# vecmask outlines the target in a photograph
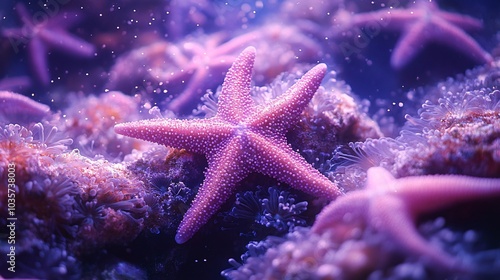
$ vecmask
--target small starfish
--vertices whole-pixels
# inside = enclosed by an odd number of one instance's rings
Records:
[[[20,45],[28,44],[28,48],[30,55],[32,66],[37,79],[44,85],[48,85],[50,78],[47,63],[47,53],[50,48],[57,49],[72,54],[85,57],[90,57],[94,54],[95,50],[93,45],[71,35],[66,31],[78,18],[78,14],[71,14],[67,12],[59,11],[59,14],[55,15],[51,18],[44,20],[44,16],[40,21],[40,14],[37,18],[30,16],[24,4],[18,3],[15,8],[16,11],[23,24],[22,28],[9,28],[2,31],[3,36],[8,37],[16,53]],[[42,13],[48,18],[50,15]],[[33,22],[36,18],[38,22]]]
[[[217,115],[208,119],[186,120],[157,119],[147,120],[115,125],[115,129],[117,133],[199,153],[205,154],[208,161],[208,168],[204,182],[179,227],[176,237],[177,243],[184,243],[196,233],[234,192],[237,184],[251,172],[258,172],[272,177],[288,184],[292,187],[310,194],[331,199],[342,194],[336,185],[315,169],[286,143],[285,132],[298,120],[300,115],[317,90],[326,72],[326,64],[320,64],[309,71],[293,86],[285,93],[264,106],[256,106],[250,96],[252,71],[255,58],[255,48],[249,46],[237,58],[226,75],[220,94]]]
[[[320,233],[346,223],[353,222],[361,222],[388,236],[402,248],[413,255],[420,256],[430,264],[453,271],[471,272],[472,268],[468,264],[463,264],[438,248],[434,247],[418,234],[415,224],[415,219],[420,215],[444,208],[459,202],[500,195],[500,179],[480,178],[457,175],[440,175],[418,176],[395,179],[388,171],[381,167],[373,167],[368,170],[366,188],[361,190],[351,192],[329,204],[318,216],[316,221],[312,228],[313,232]]]
[[[357,14],[352,16],[348,15],[341,11],[336,19],[341,25],[345,25],[350,28],[354,26],[367,28],[369,37],[374,37],[380,28],[390,30],[401,31],[403,34],[397,43],[391,57],[391,64],[393,68],[400,69],[407,65],[429,42],[436,42],[445,45],[462,53],[470,57],[481,64],[492,62],[492,58],[490,54],[481,48],[479,44],[462,30],[477,30],[483,27],[480,20],[464,15],[442,11],[434,2],[421,0],[416,2],[413,7],[405,9],[390,8],[372,12]],[[342,30],[347,28],[344,26]]]

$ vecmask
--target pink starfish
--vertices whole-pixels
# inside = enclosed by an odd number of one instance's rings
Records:
[[[2,34],[6,37],[8,37],[14,49],[17,53],[19,45],[27,44],[33,69],[37,78],[42,84],[47,85],[50,80],[46,56],[50,48],[57,49],[61,51],[85,57],[89,57],[93,55],[95,50],[93,45],[71,35],[65,30],[71,26],[75,21],[79,19],[79,15],[61,11],[49,19],[49,14],[41,13],[46,17],[41,17],[39,13],[35,14],[39,17],[31,17],[23,4],[19,3],[14,7],[24,27],[18,28],[3,29]]]
[[[389,8],[373,12],[357,14],[352,16],[348,15],[341,11],[336,19],[342,26],[342,30],[355,26],[357,27],[366,28],[368,37],[372,38],[377,35],[380,29],[399,31],[403,33],[394,49],[391,58],[391,65],[397,69],[401,69],[419,53],[425,46],[431,42],[436,42],[447,46],[458,51],[480,63],[488,63],[492,61],[491,55],[481,48],[479,44],[462,30],[477,30],[483,27],[480,20],[464,15],[442,11],[434,2],[426,0],[419,0],[410,8],[405,9],[393,8]]]
[[[347,223],[365,224],[388,236],[390,240],[411,254],[421,257],[430,264],[447,270],[471,272],[470,265],[460,263],[450,255],[433,246],[420,236],[416,230],[415,221],[420,215],[444,208],[459,202],[489,197],[493,195],[500,195],[500,179],[480,178],[457,175],[440,175],[418,176],[395,179],[388,171],[381,167],[373,167],[368,170],[366,188],[361,190],[351,192],[329,204],[318,216],[316,221],[312,228],[312,232],[321,233]]]
[[[293,86],[285,93],[264,106],[256,106],[250,96],[252,71],[255,58],[255,48],[249,46],[237,58],[226,75],[219,98],[218,111],[214,117],[207,119],[188,120],[154,119],[115,125],[115,129],[117,133],[203,154],[207,155],[208,167],[205,180],[179,227],[176,237],[177,243],[184,243],[198,231],[233,193],[238,183],[252,172],[257,172],[270,176],[288,184],[292,187],[313,195],[332,199],[342,194],[337,186],[316,170],[286,143],[285,132],[298,120],[300,115],[317,90],[326,72],[326,64],[320,64],[309,71]]]

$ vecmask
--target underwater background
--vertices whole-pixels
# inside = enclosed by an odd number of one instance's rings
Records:
[[[43,279],[494,279],[500,277],[500,53],[500,3],[492,0],[421,1],[387,0],[240,1],[176,0],[116,1],[80,0],[0,1],[0,278]],[[273,109],[272,102],[290,93],[312,67],[326,63],[325,77],[301,108],[296,101],[286,101],[302,111],[285,126],[286,149],[313,167],[312,180],[327,180],[341,193],[333,199],[304,191],[308,188],[287,183],[264,166],[229,184],[219,183],[217,192],[231,194],[186,242],[176,242],[176,232],[194,200],[211,170],[217,169],[210,153],[203,154],[185,147],[171,147],[151,135],[149,142],[115,133],[115,125],[150,119],[193,121],[218,117],[225,99],[223,83],[229,68],[243,59],[250,45],[256,49],[249,94],[257,109]],[[178,134],[190,134],[178,127]]]

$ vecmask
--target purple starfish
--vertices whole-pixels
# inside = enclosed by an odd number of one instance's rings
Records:
[[[341,33],[349,28],[354,27],[366,28],[366,35],[371,38],[377,35],[380,29],[399,31],[403,33],[396,45],[391,57],[391,66],[397,69],[401,69],[406,65],[430,42],[434,42],[445,45],[462,53],[482,64],[491,62],[492,58],[490,54],[481,48],[479,44],[462,30],[477,30],[482,28],[482,24],[480,20],[464,15],[442,11],[434,2],[426,0],[419,0],[412,7],[405,9],[393,8],[389,8],[377,11],[353,15],[349,15],[344,11],[340,11],[335,19],[341,26]]]
[[[44,104],[35,101],[23,95],[8,91],[0,91],[0,123],[25,123],[31,121],[38,121],[43,118],[48,116],[50,113],[50,107]]]
[[[444,208],[459,202],[489,197],[493,195],[500,195],[500,179],[480,178],[457,175],[440,175],[418,176],[395,179],[388,171],[381,167],[373,167],[368,170],[366,188],[361,190],[351,192],[331,203],[318,215],[316,223],[312,227],[312,232],[321,233],[338,225],[349,223],[359,225],[359,223],[365,224],[386,235],[401,248],[411,254],[421,257],[430,264],[447,270],[456,271],[472,272],[470,265],[461,263],[448,254],[433,246],[417,233],[415,220],[420,215]]]
[[[179,227],[176,237],[177,243],[184,243],[196,233],[234,192],[237,184],[251,172],[257,172],[270,176],[288,184],[294,188],[316,196],[332,199],[342,194],[336,185],[315,169],[286,143],[285,132],[298,120],[300,115],[317,90],[326,72],[326,64],[320,64],[309,71],[293,86],[285,93],[264,106],[257,106],[250,97],[252,71],[255,58],[255,48],[249,46],[237,58],[226,75],[220,95],[217,114],[213,118],[192,120],[153,119],[115,125],[115,129],[117,133],[199,153],[205,154],[209,163],[205,180]]]
[[[6,77],[0,80],[0,90],[14,91],[29,88],[31,85],[31,81],[29,77],[25,76],[19,76],[15,77]]]
[[[18,15],[23,24],[22,28],[15,28],[3,29],[2,34],[10,40],[11,44],[17,53],[20,45],[28,44],[28,49],[30,56],[32,66],[37,79],[44,85],[48,85],[50,78],[47,63],[47,53],[51,48],[79,56],[90,57],[94,54],[95,50],[93,45],[71,35],[65,30],[72,26],[79,18],[78,14],[59,11],[60,12],[49,19],[49,14],[42,13],[43,17],[40,18],[40,12],[31,17],[23,4],[18,3],[15,8]]]

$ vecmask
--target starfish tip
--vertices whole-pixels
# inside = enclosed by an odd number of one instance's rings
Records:
[[[327,65],[325,63],[321,63],[317,65],[310,70],[313,70],[318,72],[318,74],[322,74],[325,75],[327,70]]]
[[[129,131],[130,133],[130,125],[126,123],[115,124],[114,129],[115,133],[123,135],[127,135],[128,136]]]
[[[241,55],[246,54],[252,54],[252,52],[254,56],[256,52],[256,48],[253,46],[249,46],[247,47],[242,51]]]
[[[186,242],[188,239],[189,241],[189,238],[185,238],[182,234],[177,233],[175,237],[175,240],[177,244],[182,244]]]
[[[391,181],[395,180],[394,176],[387,170],[385,168],[378,166],[374,167],[372,167],[368,169],[367,174],[367,180],[366,187],[369,188],[382,188],[387,187],[387,186]]]

